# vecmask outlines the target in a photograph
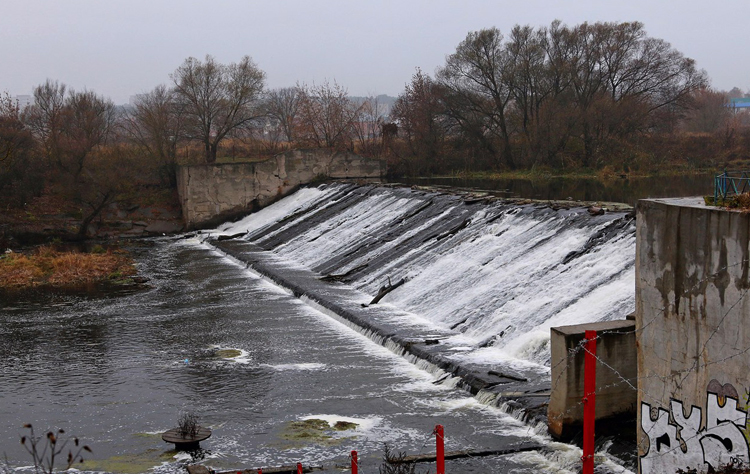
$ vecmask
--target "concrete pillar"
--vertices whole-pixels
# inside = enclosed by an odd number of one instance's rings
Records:
[[[701,473],[720,470],[727,465],[747,467],[750,463],[749,431],[747,425],[750,382],[750,331],[746,331],[750,313],[750,214],[742,211],[706,206],[702,198],[640,200],[637,209],[636,279],[636,319],[638,335],[639,393],[638,443],[640,458],[639,469],[642,474],[685,471]]]
[[[584,352],[582,344],[585,330],[597,330],[596,401],[596,431],[601,434],[614,430],[621,434],[630,429],[634,438],[637,395],[635,388],[637,375],[635,325],[634,320],[618,320],[551,328],[551,364],[552,388],[548,411],[549,430],[553,437],[566,441],[573,439],[582,431],[583,417],[584,365]],[[615,424],[611,421],[631,419],[630,425]]]

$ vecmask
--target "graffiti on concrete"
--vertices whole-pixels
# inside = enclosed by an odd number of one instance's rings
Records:
[[[685,471],[705,472],[710,467],[716,470],[728,465],[741,466],[750,464],[750,454],[747,440],[744,435],[747,421],[747,412],[738,408],[739,396],[736,389],[730,384],[721,385],[718,381],[712,379],[707,389],[705,422],[701,429],[702,413],[701,407],[694,406],[684,407],[681,401],[672,399],[668,410],[642,402],[641,407],[641,426],[649,441],[648,451],[640,459],[642,474]]]

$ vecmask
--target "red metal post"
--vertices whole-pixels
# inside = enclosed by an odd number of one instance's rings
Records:
[[[351,474],[358,474],[358,464],[357,451],[352,450],[354,451],[351,451]]]
[[[593,474],[594,470],[595,408],[596,382],[596,343],[597,335],[596,331],[586,330],[585,335],[584,383],[584,394],[583,401],[584,409],[583,432],[583,474]]]
[[[436,425],[435,429],[436,441],[436,474],[445,474],[445,464],[444,441],[444,427],[441,425]]]
[[[297,463],[297,474],[303,474],[303,467],[301,463]]]

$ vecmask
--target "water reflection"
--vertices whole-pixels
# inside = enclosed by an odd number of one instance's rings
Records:
[[[600,180],[595,178],[553,178],[525,179],[476,179],[454,178],[424,178],[407,180],[407,184],[452,186],[495,191],[510,197],[516,197],[545,200],[564,200],[569,199],[587,201],[597,201],[618,202],[633,205],[640,199],[650,198],[697,196],[713,194],[713,174],[700,174],[698,175],[656,177]]]
[[[344,462],[350,449],[358,449],[363,459],[375,472],[384,441],[414,453],[423,448],[435,423],[440,420],[453,435],[449,449],[504,445],[521,440],[539,441],[531,430],[497,411],[476,404],[461,391],[433,384],[433,377],[273,287],[208,249],[157,241],[154,248],[135,251],[141,272],[150,278],[153,289],[119,298],[77,298],[55,307],[30,301],[0,312],[0,445],[13,465],[27,464],[28,457],[18,442],[19,427],[28,421],[41,428],[62,427],[85,440],[95,450],[88,468],[117,472],[140,472],[158,465],[157,472],[184,472],[184,466],[158,434],[174,425],[181,411],[194,411],[215,433],[206,444],[208,464],[223,470],[263,465],[270,466],[301,462],[331,465]],[[290,446],[282,437],[290,423],[315,414],[361,418],[371,423],[368,428],[329,443],[304,442]],[[242,361],[215,357],[212,351],[216,347],[242,350]],[[507,468],[531,473],[535,468],[505,460]],[[469,466],[464,472],[486,472],[483,466]]]

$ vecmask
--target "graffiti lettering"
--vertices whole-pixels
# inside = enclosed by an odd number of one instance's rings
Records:
[[[649,440],[649,449],[640,459],[642,474],[684,471],[706,472],[709,467],[716,470],[728,465],[739,466],[750,464],[750,449],[743,433],[747,422],[747,413],[737,407],[738,399],[729,395],[737,395],[733,387],[713,393],[709,390],[717,388],[713,380],[707,393],[705,426],[701,430],[702,409],[691,405],[686,413],[682,401],[670,400],[670,411],[642,402],[641,409],[641,427]]]

